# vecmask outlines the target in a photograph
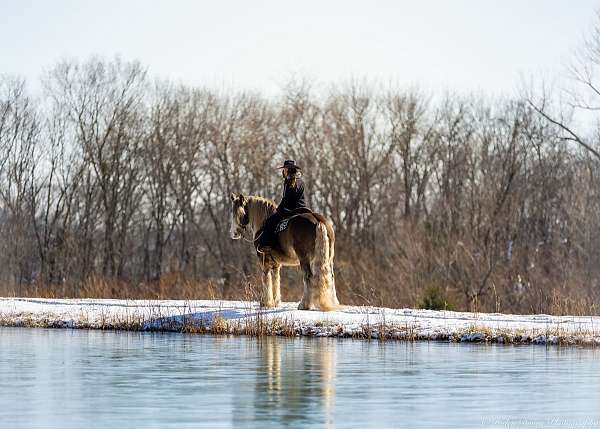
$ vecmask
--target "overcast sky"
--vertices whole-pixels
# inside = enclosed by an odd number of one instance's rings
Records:
[[[444,0],[384,1],[259,1],[237,0],[189,1],[129,1],[125,0],[71,1],[0,0],[0,73],[18,74],[36,82],[41,72],[61,59],[87,59],[94,54],[109,58],[119,54],[125,60],[138,59],[156,75],[194,84],[260,90],[272,94],[292,75],[303,75],[327,83],[344,81],[353,77],[388,80],[405,85],[418,84],[425,88],[441,88],[495,93],[510,92],[516,88],[520,75],[557,73],[593,23],[600,0],[539,0],[465,1]]]

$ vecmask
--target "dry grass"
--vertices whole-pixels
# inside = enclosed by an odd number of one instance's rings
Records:
[[[382,342],[389,341],[423,341],[470,342],[492,344],[530,344],[600,346],[600,335],[596,332],[582,330],[575,332],[562,330],[559,325],[531,331],[502,329],[494,329],[484,326],[474,325],[454,331],[420,332],[417,324],[408,322],[400,324],[381,322],[373,324],[365,323],[358,329],[349,329],[342,325],[317,322],[311,325],[303,325],[299,322],[286,317],[266,317],[264,311],[255,308],[246,318],[227,319],[219,311],[213,314],[210,320],[194,317],[192,307],[188,306],[175,318],[160,305],[153,305],[149,310],[149,315],[143,315],[136,310],[119,315],[102,312],[92,319],[84,312],[72,320],[63,320],[57,316],[21,313],[17,314],[0,314],[0,326],[46,328],[63,328],[144,331],[166,331],[199,334],[228,335],[245,335],[255,337],[274,336],[295,337],[299,336],[348,338]]]
[[[234,295],[227,292],[232,288],[226,288],[212,281],[197,281],[191,280],[180,274],[167,274],[157,281],[134,284],[116,279],[111,279],[93,275],[76,284],[44,285],[34,284],[17,288],[0,287],[0,292],[5,296],[38,297],[43,298],[92,298],[131,299],[181,299],[185,300],[202,299],[214,299],[219,296],[230,300],[233,296],[224,297],[224,295]]]
[[[587,293],[584,286],[567,288],[545,283],[543,288],[532,286],[528,289],[511,295],[511,303],[498,288],[494,290],[489,302],[482,297],[474,308],[466,302],[460,303],[459,290],[442,284],[444,279],[421,275],[416,270],[408,277],[398,274],[398,270],[407,271],[409,267],[393,266],[393,272],[382,272],[369,265],[368,261],[362,260],[352,264],[339,261],[336,276],[336,285],[340,302],[349,305],[369,305],[392,308],[404,307],[521,314],[584,315],[598,315],[600,310],[594,295]],[[233,285],[225,285],[211,280],[203,281],[193,280],[176,273],[170,273],[156,281],[134,284],[115,279],[92,276],[77,284],[46,285],[34,284],[17,288],[0,287],[0,296],[10,296],[51,298],[80,298],[147,299],[151,300],[178,299],[182,300],[215,299],[257,301],[260,280],[257,275],[245,277]],[[302,291],[300,271],[296,269],[282,270],[282,295],[286,301],[300,300]]]

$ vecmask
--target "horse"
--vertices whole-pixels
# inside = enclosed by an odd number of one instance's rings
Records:
[[[267,255],[256,250],[262,272],[262,290],[260,296],[260,306],[269,308],[278,306],[281,302],[280,281],[280,267],[285,266],[300,266],[303,272],[303,296],[298,306],[299,310],[318,310],[327,311],[336,308],[339,304],[335,288],[333,265],[335,236],[332,223],[318,213],[305,213],[292,216],[283,221],[288,225],[277,233],[279,245],[274,247]],[[258,234],[266,219],[276,212],[276,204],[272,200],[257,196],[245,196],[241,194],[231,193],[232,214],[230,234],[233,240],[243,238],[247,231],[252,234],[253,242],[257,244]]]

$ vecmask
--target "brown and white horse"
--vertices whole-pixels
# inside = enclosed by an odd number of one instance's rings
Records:
[[[260,300],[261,305],[265,307],[275,307],[281,303],[280,282],[280,266],[300,266],[303,272],[304,293],[298,308],[302,310],[330,310],[339,305],[336,293],[333,270],[334,246],[335,236],[332,224],[321,215],[314,213],[306,213],[292,216],[287,221],[287,227],[277,234],[279,245],[274,247],[268,255],[257,253],[263,273],[263,288]],[[276,211],[276,204],[267,198],[231,193],[232,211],[231,236],[234,240],[242,238],[246,232],[251,233],[254,239],[268,217]]]

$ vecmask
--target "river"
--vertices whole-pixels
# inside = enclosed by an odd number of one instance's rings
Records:
[[[151,427],[264,428],[270,425],[297,427],[428,427],[541,427],[600,427],[600,350],[571,347],[520,346],[423,342],[369,342],[365,340],[267,337],[260,339],[244,337],[57,329],[0,328],[0,422],[2,427],[13,428]]]

